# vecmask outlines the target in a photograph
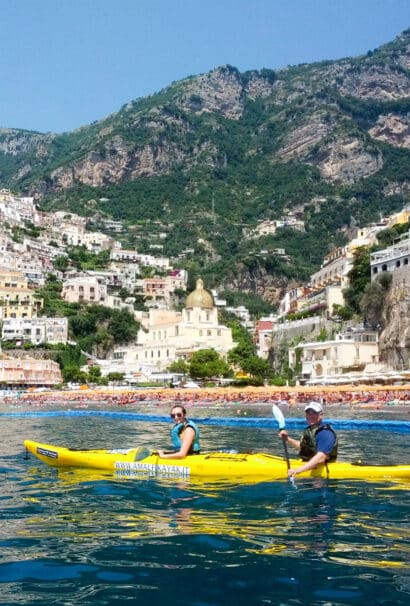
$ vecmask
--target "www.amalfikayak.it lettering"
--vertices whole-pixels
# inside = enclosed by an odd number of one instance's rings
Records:
[[[115,469],[138,471],[145,471],[157,473],[170,474],[180,476],[190,476],[190,468],[183,466],[177,466],[162,464],[154,464],[135,462],[115,462]]]

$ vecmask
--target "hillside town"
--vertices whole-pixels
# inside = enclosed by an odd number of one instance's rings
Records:
[[[376,244],[378,232],[395,225],[409,223],[409,207],[369,227],[357,228],[355,237],[346,245],[332,250],[323,260],[321,268],[310,277],[309,283],[287,291],[281,300],[277,314],[253,322],[246,307],[228,307],[215,291],[208,291],[201,279],[197,280],[196,289],[187,294],[188,275],[186,270],[174,266],[171,259],[122,248],[121,242],[104,233],[89,231],[84,217],[63,212],[46,212],[38,210],[32,197],[20,197],[3,188],[0,192],[0,305],[1,343],[12,342],[21,349],[10,352],[4,347],[0,358],[0,383],[4,386],[31,387],[50,387],[63,383],[59,364],[51,360],[33,357],[22,345],[61,344],[70,343],[68,317],[48,317],[43,310],[43,300],[35,293],[46,284],[48,274],[54,274],[62,284],[62,298],[68,303],[98,304],[113,309],[127,309],[141,325],[135,342],[114,347],[104,359],[87,353],[89,364],[99,366],[102,376],[118,371],[128,383],[160,380],[174,361],[188,360],[195,351],[212,348],[224,358],[236,346],[230,328],[220,323],[218,310],[226,309],[237,316],[244,327],[252,333],[258,356],[268,360],[273,342],[303,336],[298,348],[302,353],[299,381],[303,384],[335,384],[380,376],[401,379],[400,370],[380,364],[379,333],[364,326],[351,325],[343,331],[335,331],[333,340],[319,341],[313,339],[327,323],[332,322],[334,307],[344,305],[343,291],[346,287],[355,251],[358,247]],[[410,231],[395,245],[371,255],[371,279],[383,272],[390,272],[398,279],[406,279],[410,254]],[[82,247],[93,253],[107,252],[109,260],[107,268],[100,270],[81,270],[73,266],[59,270],[57,261],[69,247]],[[303,230],[303,222],[288,217],[271,225],[265,221],[250,236],[286,225]],[[289,366],[296,367],[296,347],[289,348]],[[175,300],[186,292],[183,309],[175,311]],[[144,311],[136,309],[136,296],[144,300]],[[122,289],[131,294],[127,297],[119,296]],[[276,254],[285,255],[283,249]]]

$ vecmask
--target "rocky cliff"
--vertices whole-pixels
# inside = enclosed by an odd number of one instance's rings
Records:
[[[111,217],[154,231],[153,224],[168,235],[163,242],[164,255],[186,258],[186,250],[193,250],[191,261],[199,272],[208,273],[207,282],[212,285],[224,275],[229,283],[241,288],[247,285],[256,292],[264,292],[269,299],[277,297],[286,283],[308,278],[331,247],[343,244],[351,225],[363,225],[409,203],[410,180],[408,168],[410,161],[410,29],[393,41],[360,57],[295,66],[280,70],[261,69],[243,73],[229,65],[176,82],[152,96],[126,103],[119,111],[98,122],[65,134],[44,134],[8,129],[0,130],[0,187],[9,187],[18,192],[34,195],[45,210],[65,209],[85,215]],[[282,220],[290,212],[304,222],[303,233],[279,230],[277,235],[251,242],[247,235],[261,220]],[[252,259],[259,258],[260,249],[271,251],[285,249],[285,254],[255,271]],[[141,233],[129,237],[128,245],[150,246]]]
[[[268,129],[277,131],[277,145],[271,161],[301,160],[317,166],[323,179],[341,184],[356,182],[377,172],[384,164],[378,141],[409,149],[409,106],[399,105],[400,112],[383,112],[383,104],[387,108],[410,98],[410,37],[408,29],[393,42],[362,57],[295,67],[277,71],[266,70],[241,73],[232,66],[219,67],[206,74],[182,80],[146,100],[130,102],[116,114],[92,125],[64,135],[44,135],[13,130],[0,130],[0,152],[20,160],[11,179],[17,186],[24,176],[26,182],[31,181],[31,190],[41,192],[69,188],[80,182],[94,187],[166,173],[180,166],[190,169],[204,160],[214,167],[221,162],[221,147],[211,134],[223,130],[223,120],[241,121],[251,102],[259,102],[263,114],[248,142],[248,154],[258,154],[255,135]],[[358,121],[340,102],[341,98],[353,98],[373,108],[368,128],[357,129]],[[69,147],[69,153],[61,153],[63,147]],[[371,103],[379,103],[377,113]],[[47,173],[45,181],[41,179],[41,172]]]
[[[392,282],[388,294],[386,302],[386,327],[381,336],[380,341],[381,361],[386,363],[390,367],[399,370],[409,368],[410,362],[410,268],[402,268],[392,273]]]

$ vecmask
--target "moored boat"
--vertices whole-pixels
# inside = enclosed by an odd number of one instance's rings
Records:
[[[105,470],[127,474],[146,476],[168,476],[184,478],[193,477],[235,479],[246,479],[275,480],[287,478],[287,463],[284,458],[264,453],[236,453],[214,452],[189,456],[182,459],[160,459],[157,453],[152,453],[146,448],[81,450],[26,440],[24,444],[27,450],[48,465],[60,468],[72,467]],[[318,477],[334,479],[359,479],[364,480],[391,479],[410,480],[410,465],[366,465],[343,462],[334,462],[327,465],[321,465],[310,471],[298,475],[297,477]],[[300,465],[301,461],[291,459],[291,467]]]

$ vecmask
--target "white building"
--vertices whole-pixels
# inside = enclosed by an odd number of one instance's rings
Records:
[[[2,222],[6,222],[10,225],[15,225],[22,226],[26,223],[29,222],[35,225],[40,225],[40,215],[35,206],[33,197],[19,197],[12,194],[10,190],[6,189],[0,189],[0,218]]]
[[[108,295],[106,285],[98,281],[96,277],[84,276],[69,279],[64,282],[62,290],[62,298],[69,303],[86,302],[104,305],[106,304]]]
[[[218,323],[218,313],[211,294],[203,288],[202,280],[198,280],[196,289],[188,295],[183,313],[164,309],[151,309],[142,319],[142,328],[138,334],[136,345],[116,347],[109,360],[98,361],[104,375],[114,371],[121,372],[129,376],[141,374],[145,376],[164,371],[174,361],[180,359],[188,359],[192,353],[201,349],[214,349],[224,357],[237,344],[233,342],[231,329]]]
[[[348,330],[336,336],[334,340],[306,343],[302,343],[295,348],[289,348],[289,364],[291,368],[295,368],[297,363],[296,349],[302,352],[301,358],[302,368],[301,375],[304,380],[324,380],[351,371],[363,370],[367,364],[377,364],[379,360],[378,332],[360,328]]]
[[[110,259],[113,261],[130,262],[137,263],[142,266],[153,267],[160,269],[169,270],[170,268],[170,262],[168,257],[157,257],[150,255],[138,253],[139,251],[123,249],[119,247],[114,247],[110,254]]]
[[[68,337],[68,318],[46,317],[37,317],[35,318],[12,318],[4,319],[2,327],[2,340],[20,340],[33,343],[37,345],[43,343],[67,343]]]
[[[218,323],[218,312],[211,294],[203,288],[203,281],[198,279],[196,289],[188,295],[183,313],[164,310],[151,309],[144,327],[138,334],[138,344],[140,348],[138,355],[139,370],[146,374],[151,372],[164,370],[174,361],[180,359],[188,359],[193,352],[203,349],[214,349],[224,357],[236,345],[233,341],[231,329]]]
[[[325,257],[322,266],[318,271],[311,275],[310,284],[313,288],[319,289],[331,284],[339,284],[344,288],[348,286],[348,282],[347,275],[352,267],[353,256],[349,251],[348,247],[340,247],[335,249]]]
[[[248,329],[252,329],[254,325],[253,321],[251,319],[249,310],[244,306],[235,306],[237,307],[226,306],[226,311],[233,314],[238,318],[239,318],[242,325],[243,326]]]
[[[398,242],[388,248],[371,253],[370,258],[372,280],[382,273],[385,272],[393,272],[401,268],[408,268],[410,257],[410,231],[406,234],[404,234]]]

